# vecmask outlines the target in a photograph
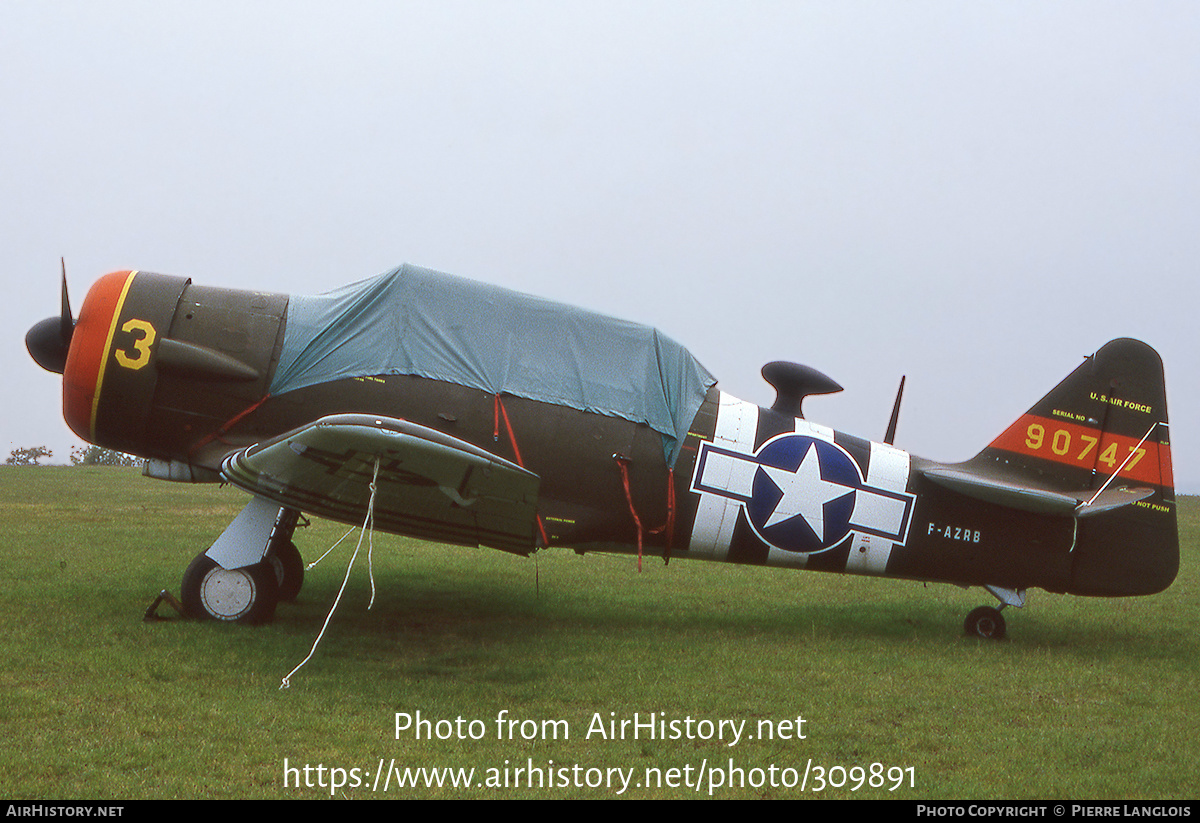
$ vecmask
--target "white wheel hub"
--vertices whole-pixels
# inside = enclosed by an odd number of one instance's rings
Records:
[[[217,567],[211,570],[204,576],[200,589],[201,602],[206,611],[216,619],[233,621],[249,613],[254,604],[256,593],[254,580],[244,569],[228,570]]]

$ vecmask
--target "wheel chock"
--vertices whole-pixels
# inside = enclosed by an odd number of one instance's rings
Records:
[[[146,610],[143,618],[144,622],[169,619],[158,616],[157,611],[160,604],[165,602],[178,612],[180,616],[185,616],[182,603],[173,595],[168,590],[163,589],[154,601]]]

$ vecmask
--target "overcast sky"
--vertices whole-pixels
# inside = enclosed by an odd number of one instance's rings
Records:
[[[968,459],[1098,347],[1114,337],[1135,336],[1158,348],[1166,363],[1176,481],[1182,491],[1200,493],[1200,335],[1196,324],[1200,228],[1200,5],[1193,2],[445,2],[0,2],[0,246],[3,252],[4,401],[0,450],[46,443],[62,461],[77,441],[61,421],[61,378],[38,369],[23,349],[26,328],[58,310],[59,256],[65,257],[76,311],[92,281],[108,271],[133,268],[186,276],[201,284],[297,293],[321,292],[411,262],[656,325],[690,348],[732,394],[766,405],[774,398],[758,369],[774,358],[809,363],[844,384],[846,392],[806,403],[808,417],[873,440],[882,437],[899,377],[909,375],[896,444],[927,458]]]

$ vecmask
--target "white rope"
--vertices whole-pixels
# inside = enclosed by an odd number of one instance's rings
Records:
[[[373,519],[373,506],[375,495],[375,479],[373,479],[371,486],[371,498],[368,507],[368,519],[370,526],[367,536],[368,538],[368,561],[369,577],[371,585],[371,597],[368,604],[368,610],[372,609],[375,598],[376,590],[373,572],[373,532],[374,528]],[[379,462],[378,457],[376,461],[375,474],[377,478]]]
[[[310,563],[305,567],[306,571],[313,569],[354,531],[354,527],[352,527],[324,553],[318,558]]]
[[[379,457],[375,460],[374,474],[370,486],[370,495],[367,508],[367,515],[363,524],[358,543],[348,565],[343,582],[326,618],[323,625],[308,654],[295,668],[284,677],[279,688],[284,689],[290,688],[290,678],[297,672],[314,656],[316,649],[322,638],[340,601],[345,589],[364,536],[368,534],[368,527],[373,536],[373,509],[376,493],[376,483],[379,467]],[[373,540],[369,540],[369,559],[373,548]],[[372,604],[374,599],[374,583],[372,570]],[[345,539],[347,533],[338,543]],[[329,553],[328,550],[322,558]]]
[[[1079,508],[1085,508],[1091,505],[1108,486],[1120,473],[1134,456],[1136,452],[1142,445],[1159,424],[1159,422],[1154,422],[1135,447],[1131,448],[1128,455],[1117,470],[1104,483],[1088,501]]]

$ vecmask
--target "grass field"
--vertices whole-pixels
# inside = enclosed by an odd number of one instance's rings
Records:
[[[622,796],[683,798],[714,797],[844,797],[924,799],[1194,798],[1200,791],[1198,591],[1200,499],[1181,501],[1182,566],[1173,588],[1152,598],[1097,600],[1032,592],[1025,610],[1008,610],[1009,640],[991,643],[962,635],[966,611],[994,600],[982,590],[695,562],[647,562],[639,575],[631,558],[549,551],[530,561],[491,550],[452,548],[377,534],[373,570],[378,592],[373,609],[364,547],[342,602],[313,660],[281,691],[279,682],[307,653],[340,586],[354,542],[350,539],[308,575],[298,603],[280,605],[274,624],[254,628],[185,621],[142,622],[143,612],[162,587],[178,593],[181,572],[246,502],[237,490],[155,482],[123,468],[0,468],[0,603],[6,628],[0,644],[0,796],[16,799],[498,797],[614,797],[633,774]],[[397,788],[397,769],[476,769],[468,787]],[[666,722],[667,738],[604,738],[593,723],[635,719]],[[296,536],[306,560],[312,561],[346,529],[319,521]],[[397,732],[396,714],[418,717],[431,723]],[[533,723],[497,726],[500,716]]]

